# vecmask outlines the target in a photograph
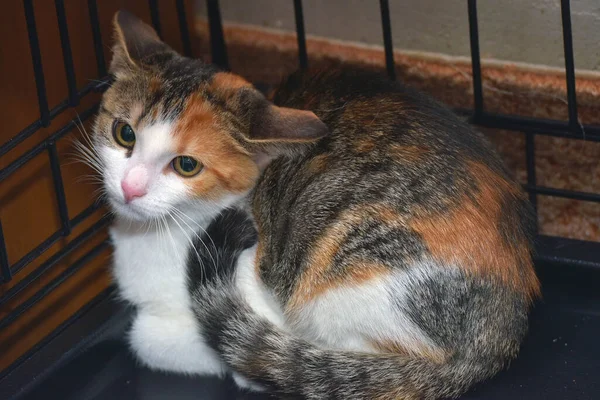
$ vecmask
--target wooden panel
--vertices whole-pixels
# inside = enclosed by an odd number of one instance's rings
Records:
[[[0,183],[0,214],[6,241],[9,263],[13,264],[60,228],[60,222],[49,162],[48,153],[44,151]],[[16,321],[0,332],[0,370],[4,369],[87,302],[107,287],[110,282],[109,272],[110,252],[105,250]],[[39,118],[38,102],[24,10],[23,0],[12,0],[3,3],[2,21],[0,28],[0,115],[3,125],[0,134],[0,144],[4,144],[20,131]],[[54,0],[35,0],[34,4],[49,106],[54,107],[67,98],[67,85]],[[98,78],[87,0],[66,0],[65,5],[78,89]],[[57,143],[70,218],[74,217],[94,201],[95,186],[81,178],[93,172],[80,163],[74,162],[72,140],[81,138],[81,131],[71,132]],[[4,168],[37,144],[72,120],[99,100],[100,94],[93,93],[85,97],[77,107],[68,109],[53,120],[49,127],[40,130],[0,158],[0,169]],[[118,8],[126,8],[150,23],[149,2],[144,0],[97,0],[105,60],[109,63],[112,32],[112,17]],[[7,304],[0,305],[0,320],[106,237],[104,230],[61,261]],[[37,267],[101,217],[107,210],[99,210],[94,215],[16,274],[11,282],[0,285],[0,297]],[[166,41],[178,50],[182,49],[175,0],[160,0],[159,5],[162,32]],[[189,28],[193,28],[193,0],[185,0]],[[79,128],[89,130],[93,117]]]

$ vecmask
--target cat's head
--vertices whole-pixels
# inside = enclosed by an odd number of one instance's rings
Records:
[[[174,212],[194,209],[212,215],[244,196],[253,188],[262,169],[270,159],[286,151],[326,136],[327,128],[312,112],[274,106],[245,79],[196,60],[183,57],[161,41],[153,29],[129,13],[121,11],[114,16],[116,39],[110,70],[114,81],[103,97],[94,129],[94,149],[100,160],[104,188],[111,207],[118,216],[139,221],[155,220]]]

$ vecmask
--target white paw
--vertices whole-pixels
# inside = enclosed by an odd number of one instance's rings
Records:
[[[232,372],[232,377],[234,381],[238,387],[244,390],[255,392],[262,392],[266,390],[264,387],[251,381],[250,380],[235,372]]]
[[[134,320],[129,336],[129,343],[137,358],[145,365],[152,369],[195,375],[212,375],[223,376],[225,372],[224,364],[213,350],[204,343],[195,321],[186,315],[180,315],[169,317],[160,317],[144,311],[140,311]]]

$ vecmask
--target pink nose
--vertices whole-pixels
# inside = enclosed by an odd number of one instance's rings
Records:
[[[129,171],[124,179],[122,180],[121,185],[126,203],[131,202],[135,198],[144,196],[147,192],[147,169],[143,166],[136,166]]]

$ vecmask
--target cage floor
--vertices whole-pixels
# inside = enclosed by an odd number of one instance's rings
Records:
[[[154,372],[140,366],[131,357],[122,339],[131,313],[109,298],[95,306],[0,382],[0,398],[40,399],[47,398],[68,400],[127,399],[153,400],[166,399],[264,399],[265,395],[239,393],[230,380],[185,377]],[[538,303],[531,316],[531,327],[520,356],[509,369],[465,395],[463,399],[523,399],[534,400],[599,399],[600,391],[600,295],[597,291],[600,275],[593,271],[569,271],[547,267],[541,277],[544,289],[544,300]]]

